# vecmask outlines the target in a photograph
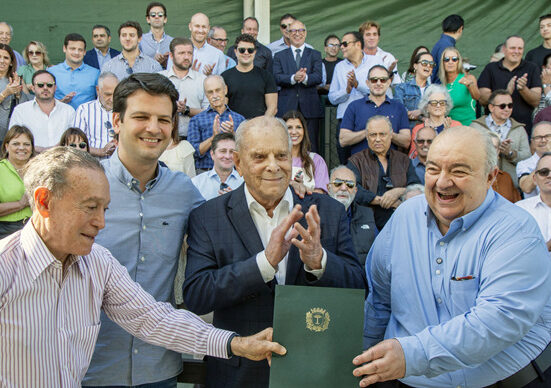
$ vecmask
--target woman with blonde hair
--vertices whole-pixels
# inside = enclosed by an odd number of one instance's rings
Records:
[[[39,70],[44,70],[51,66],[46,47],[44,44],[38,41],[30,41],[23,52],[23,55],[28,65],[18,67],[17,72],[23,79],[28,88],[32,84],[32,77],[35,72]]]

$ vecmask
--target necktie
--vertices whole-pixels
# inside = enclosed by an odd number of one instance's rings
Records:
[[[300,69],[301,53],[301,49],[296,49],[295,52],[296,52],[296,56],[295,58],[296,62],[296,66],[297,70]]]

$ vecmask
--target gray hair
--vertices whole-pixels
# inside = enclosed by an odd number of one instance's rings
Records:
[[[421,127],[416,133],[415,135],[415,139],[417,142],[419,135],[419,134],[421,131],[422,130],[428,130],[434,133],[435,137],[438,135],[438,134],[435,129],[429,126],[423,126],[425,127]]]
[[[214,35],[216,30],[218,29],[222,29],[222,30],[226,31],[223,27],[219,26],[212,26],[209,31],[207,35],[208,38],[213,38]]]
[[[531,138],[533,138],[536,128],[538,128],[540,126],[546,125],[551,126],[551,122],[547,121],[539,121],[539,122],[533,125],[532,130]]]
[[[288,140],[289,151],[292,149],[292,142],[288,130],[287,126],[284,121],[280,118],[276,118],[271,116],[259,116],[252,119],[246,120],[241,123],[236,130],[235,137],[235,149],[238,153],[241,150],[241,146],[246,146],[243,143],[243,139],[249,130],[255,127],[270,127],[275,128],[279,126],[283,129]]]
[[[227,86],[226,85],[224,78],[220,75],[210,75],[206,77],[203,82],[203,88],[204,86],[208,80],[215,79],[216,79],[220,82],[221,82],[223,86]]]
[[[406,186],[404,194],[400,197],[400,199],[402,202],[406,200],[408,192],[409,193],[419,191],[422,195],[425,191],[425,189],[424,185],[416,183],[415,184],[411,184],[407,186]]]
[[[418,109],[420,109],[423,116],[428,117],[429,113],[428,112],[428,104],[431,98],[432,94],[436,93],[440,93],[444,95],[447,103],[446,110],[446,114],[447,116],[453,107],[453,102],[449,93],[445,87],[441,85],[437,84],[432,84],[426,88],[420,100],[418,105]]]
[[[8,26],[10,30],[10,34],[12,39],[13,39],[14,31],[12,25],[11,25],[8,23],[4,21],[0,21],[0,25],[3,24]]]
[[[97,81],[97,86],[101,89],[104,80],[108,78],[114,78],[117,82],[118,83],[118,78],[114,73],[107,71],[105,71],[100,74]]]
[[[367,129],[369,125],[372,121],[384,121],[387,125],[391,133],[393,130],[392,124],[387,116],[380,115],[376,115],[369,118],[369,119],[366,124],[366,126],[365,128]]]
[[[39,187],[46,187],[54,198],[58,199],[62,197],[69,184],[67,177],[69,170],[76,168],[94,169],[104,172],[102,165],[92,156],[87,152],[79,150],[75,148],[58,146],[38,155],[32,159],[26,164],[24,174],[24,184],[31,208],[34,209],[34,192]]]
[[[345,169],[351,172],[354,177],[354,181],[356,181],[356,177],[352,170],[345,165],[342,165],[342,164],[335,167],[330,171],[329,176],[330,177],[337,171],[343,169]]]

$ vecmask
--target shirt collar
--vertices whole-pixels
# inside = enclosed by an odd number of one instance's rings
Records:
[[[417,167],[419,165],[423,165],[419,159],[418,156],[416,157],[415,158],[411,160],[411,163],[415,166],[413,167]]]
[[[194,79],[196,78],[198,73],[196,72],[190,67],[188,70],[188,73],[182,78],[181,79],[184,79],[189,78]],[[174,77],[180,79],[174,72],[173,66],[170,67],[170,68],[165,71],[167,71],[166,76],[167,78]]]
[[[137,179],[133,177],[120,160],[117,149],[108,160],[109,166],[108,168],[113,175],[122,183],[127,186],[130,190],[134,189],[140,192],[140,183]],[[163,174],[163,170],[157,162],[157,174],[153,179],[146,183],[146,189],[151,189],[159,181]]]
[[[300,47],[296,47],[292,45],[290,47],[294,55],[295,53],[296,55],[296,49],[300,49],[301,50],[301,54],[305,53],[304,52],[305,46],[305,44],[301,45]]]
[[[146,33],[145,32],[144,36],[150,36],[152,41],[157,42],[154,37],[152,31],[150,31]],[[159,42],[157,43],[162,43],[166,36],[166,34],[163,30],[163,34]]]
[[[63,62],[63,66],[65,70],[73,70],[69,65],[68,64],[66,60]],[[80,66],[75,69],[74,70],[74,71],[78,71],[82,70],[85,65],[83,61]]]
[[[106,54],[104,55],[102,54],[100,50],[94,47],[95,53],[96,51],[97,55],[99,55],[103,57],[110,56],[110,49],[108,49]]]
[[[511,125],[511,120],[509,119],[507,119],[505,123],[500,125],[496,123],[495,122],[491,114],[489,114],[486,119],[487,121],[488,126],[500,127],[504,127],[509,128]]]
[[[216,177],[217,177],[219,182],[221,182],[220,178],[218,174],[215,169],[216,168],[213,168],[207,171],[207,173],[209,178]],[[238,176],[238,174],[234,167],[232,170],[232,171],[228,177],[228,179],[233,176],[233,177],[237,178]]]
[[[376,104],[371,100],[370,101],[369,95],[369,93],[365,98],[365,102],[368,103]],[[384,99],[383,103],[390,103],[390,99],[389,99],[388,95],[385,95],[385,101]]]
[[[290,188],[288,186],[282,198],[274,210],[273,214],[275,215],[285,210],[289,212],[294,205],[293,196]],[[255,211],[264,211],[265,214],[266,212],[264,207],[256,201],[249,191],[246,183],[244,183],[244,189],[247,205],[250,212]]]
[[[206,110],[207,112],[211,111],[216,113],[217,115],[218,113],[209,103],[209,105]],[[225,105],[225,110],[220,115],[221,117],[224,113],[228,112],[231,113],[233,112],[229,109],[228,105]]]

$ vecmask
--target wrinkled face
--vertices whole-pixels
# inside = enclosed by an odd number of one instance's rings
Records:
[[[295,20],[291,18],[285,18],[287,19],[283,19],[280,24],[280,31],[282,36],[286,38],[289,38],[289,30],[290,26]]]
[[[33,44],[30,44],[27,49],[27,53],[29,60],[32,65],[34,65],[38,66],[43,64],[44,54],[41,49],[39,49],[37,45]]]
[[[367,81],[367,85],[370,90],[370,95],[378,97],[384,96],[391,82],[388,72],[386,70],[379,68],[375,68],[370,71]]]
[[[505,121],[511,117],[512,111],[512,97],[508,95],[497,95],[492,103],[488,104],[488,107],[494,120],[497,122],[501,122]]]
[[[436,134],[434,130],[430,128],[422,128],[417,132],[415,141],[416,145],[416,149],[418,154],[420,158],[426,158],[430,147],[433,141],[436,136]]]
[[[247,42],[239,42],[235,49],[235,53],[239,64],[243,66],[248,66],[253,65],[256,52],[256,48],[254,43]]]
[[[174,54],[170,54],[172,57],[174,66],[180,70],[188,70],[191,66],[193,59],[193,45],[177,45],[174,49]]]
[[[230,139],[222,140],[218,142],[216,150],[210,152],[211,157],[214,163],[214,166],[216,170],[228,171],[233,169],[234,164],[233,159],[233,155],[235,148],[235,141]]]
[[[209,44],[210,44],[215,47],[224,52],[226,51],[226,47],[228,42],[226,30],[219,28],[214,29],[213,37],[209,39]]]
[[[107,111],[111,111],[113,107],[113,97],[114,91],[118,83],[118,79],[112,77],[108,77],[103,79],[101,83],[101,87],[98,86],[97,89],[98,96],[101,104]]]
[[[12,36],[11,31],[8,25],[4,23],[0,23],[0,43],[2,43],[8,45],[10,44]]]
[[[547,19],[543,19],[540,23],[540,34],[544,40],[546,40],[551,39],[551,18],[545,18]]]
[[[541,193],[547,194],[551,194],[551,157],[545,156],[539,160],[536,169],[534,176],[534,181],[538,187]]]
[[[431,54],[427,53],[428,54],[424,54],[420,57],[418,62],[414,64],[414,68],[417,75],[418,74],[423,78],[427,78],[431,75],[434,65],[434,63],[433,58]]]
[[[378,32],[377,27],[373,26],[365,30],[363,35],[364,41],[364,47],[371,50],[376,49],[378,46],[380,36]]]
[[[288,29],[290,42],[295,47],[300,47],[304,44],[307,34],[306,28],[302,22],[298,21],[293,21]]]
[[[456,73],[458,72],[459,58],[458,53],[453,50],[445,50],[443,54],[443,60],[444,68],[446,72]]]
[[[113,113],[113,128],[119,136],[118,146],[120,159],[124,161],[131,161],[136,165],[149,165],[156,162],[170,142],[173,128],[172,101],[168,95],[151,95],[142,90],[138,90],[127,98],[127,108],[123,119],[118,111]]]
[[[30,138],[25,134],[21,134],[17,136],[12,138],[6,145],[5,149],[8,154],[8,160],[13,164],[19,164],[26,163],[30,159],[32,152],[32,144]]]
[[[98,49],[98,50],[103,49],[109,46],[111,41],[111,37],[107,35],[107,31],[103,28],[97,28],[92,30],[92,40],[94,47]]]
[[[297,146],[301,144],[303,140],[304,136],[304,129],[300,119],[296,119],[292,118],[286,121],[286,124],[288,128],[289,135],[291,139],[292,143],[293,146]]]
[[[537,153],[541,156],[545,152],[551,151],[551,125],[545,124],[541,124],[534,128],[531,139],[532,145]]]
[[[225,97],[227,93],[227,86],[222,83],[220,79],[214,78],[210,78],[204,81],[204,91],[211,106],[213,109],[219,108],[225,105]]]
[[[428,102],[427,108],[429,116],[440,117],[444,116],[446,113],[447,103],[446,96],[442,93],[435,92],[430,95],[429,104]]]
[[[201,44],[204,42],[207,37],[208,32],[210,29],[210,23],[208,17],[202,14],[197,14],[192,17],[188,27],[191,33],[191,37],[194,42]]]
[[[357,41],[355,36],[351,34],[348,34],[343,36],[341,47],[343,54],[344,58],[350,59],[351,58],[359,52],[361,51],[361,42]],[[343,47],[345,46],[345,43],[347,47]]]
[[[56,88],[53,77],[50,74],[44,73],[36,76],[33,82],[33,90],[35,94],[35,98],[39,101],[48,101],[53,99]]]
[[[67,63],[76,65],[80,65],[82,63],[85,53],[85,43],[81,41],[69,41],[67,45],[62,48],[65,54]]]
[[[252,36],[253,36],[256,40],[258,35],[259,27],[256,21],[249,19],[244,22],[244,25],[240,32],[243,34],[248,34]]]
[[[292,170],[292,161],[287,134],[283,128],[277,126],[273,128],[252,128],[244,134],[243,141],[247,146],[234,154],[234,158],[236,169],[244,179],[252,196],[263,206],[279,201],[283,196],[290,182]]]
[[[151,8],[147,17],[146,18],[147,23],[152,27],[155,28],[160,28],[164,26],[167,22],[167,17],[162,7],[158,6],[156,6]]]
[[[138,37],[138,31],[133,27],[125,27],[120,30],[120,36],[119,34],[120,41],[123,51],[130,52],[136,50],[142,37]]]
[[[354,173],[347,168],[339,168],[333,172],[330,178],[330,181],[327,187],[329,195],[343,204],[347,209],[353,201],[357,192],[357,188]]]
[[[468,136],[451,135],[440,137],[432,144],[427,156],[425,179],[425,194],[429,205],[437,220],[441,231],[445,233],[453,220],[463,216],[474,210],[484,201],[487,191],[491,185],[497,173],[497,168],[487,175],[485,170],[486,164],[486,156],[482,137],[473,131],[469,131]],[[477,136],[479,140],[475,141],[472,138]]]
[[[505,43],[503,47],[503,51],[505,56],[505,59],[510,62],[515,64],[520,62],[522,60],[524,48],[524,43],[523,39],[515,37],[510,37]]]
[[[67,187],[61,198],[51,198],[49,204],[49,216],[46,220],[48,225],[48,235],[45,239],[45,243],[57,259],[65,259],[69,254],[79,255],[86,255],[90,252],[96,236],[105,225],[105,218],[104,214],[110,201],[109,184],[103,171],[93,169],[73,168],[67,172]]]
[[[367,140],[369,148],[377,155],[386,155],[386,154],[390,148],[391,142],[392,129],[385,120],[374,120],[368,123],[367,130]]]
[[[335,38],[329,38],[326,45],[324,48],[325,54],[329,57],[337,57],[340,49],[340,43],[339,39]]]
[[[11,58],[9,54],[6,50],[1,50],[0,48],[0,74],[5,74],[8,72],[10,64],[11,64]]]

